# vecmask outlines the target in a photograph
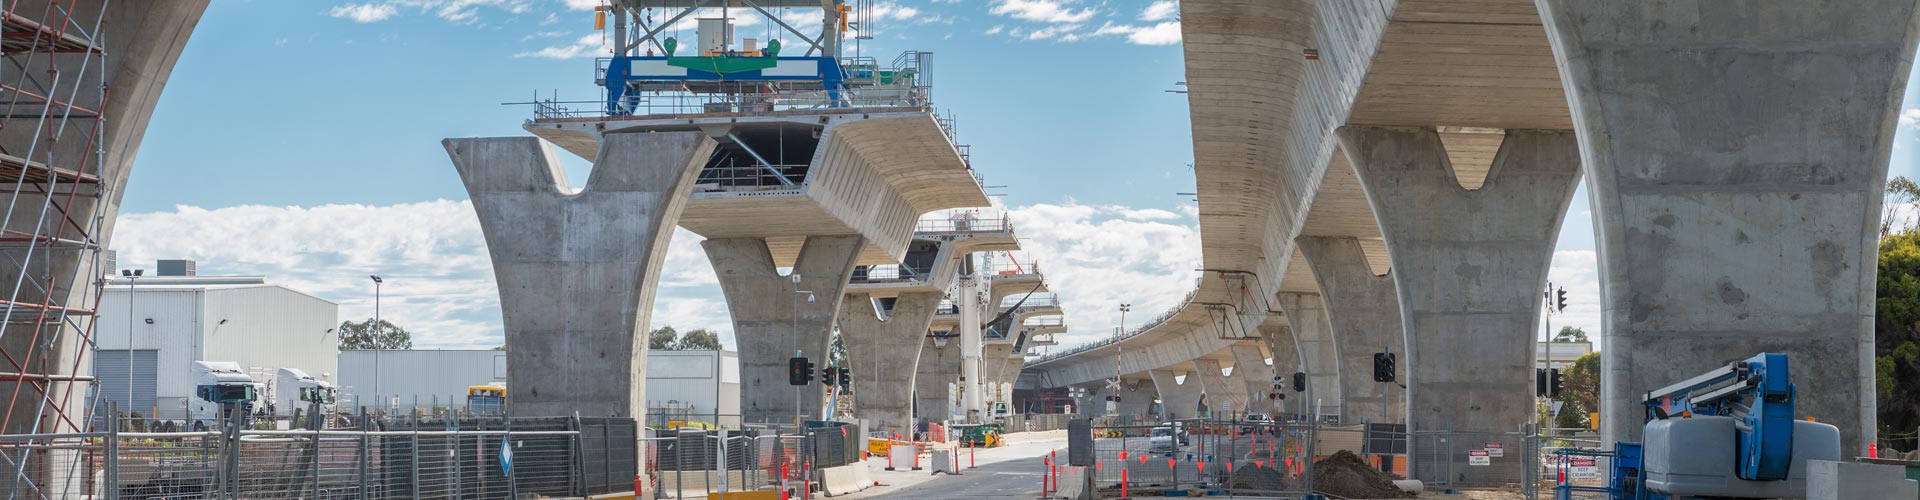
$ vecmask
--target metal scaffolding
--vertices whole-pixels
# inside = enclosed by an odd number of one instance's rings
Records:
[[[55,435],[93,430],[87,411],[96,392],[93,377],[83,376],[101,284],[93,270],[99,268],[105,210],[118,181],[101,174],[107,149],[103,135],[109,91],[104,33],[108,0],[81,2],[77,0],[7,0],[0,13],[0,115],[0,188],[8,191],[6,206],[0,213],[0,285],[7,288],[0,306],[0,392],[6,399],[6,411],[0,414],[0,433]],[[53,498],[78,492],[60,485],[77,479],[84,453],[35,452],[33,447],[8,447],[0,452],[0,462],[9,472],[1,483],[14,492],[27,488]]]

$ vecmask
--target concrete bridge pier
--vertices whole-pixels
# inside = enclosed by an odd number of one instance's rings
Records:
[[[1202,358],[1193,361],[1200,381],[1209,397],[1209,405],[1216,412],[1245,413],[1249,406],[1247,388],[1239,377],[1229,377],[1223,374],[1225,367],[1217,360]],[[1235,371],[1240,371],[1236,366]]]
[[[1916,0],[1859,0],[1827,3],[1672,0],[1653,7],[1573,0],[1537,0],[1567,92],[1592,195],[1604,296],[1602,431],[1605,440],[1638,440],[1642,429],[1640,393],[1759,352],[1786,352],[1794,361],[1800,415],[1839,426],[1845,450],[1862,454],[1875,435],[1874,333],[1877,220],[1895,127],[1915,50]]]
[[[1355,422],[1405,422],[1406,390],[1393,387],[1388,401],[1388,384],[1373,381],[1373,354],[1390,347],[1399,361],[1395,371],[1401,373],[1408,356],[1396,287],[1391,272],[1381,275],[1373,274],[1358,239],[1335,237],[1302,237],[1295,240],[1312,269],[1325,304],[1333,335],[1337,339],[1341,372],[1348,375],[1341,379],[1343,420]]]
[[[1163,369],[1153,369],[1148,371],[1162,406],[1161,411],[1162,420],[1199,417],[1197,407],[1205,390],[1195,374]],[[1184,380],[1179,376],[1185,375]]]
[[[939,340],[929,334],[920,340],[920,351],[914,382],[914,416],[918,419],[928,421],[941,421],[953,419],[950,383],[958,382],[961,376],[961,365],[962,361],[960,341],[957,336],[946,339],[943,346]]]
[[[652,307],[655,283],[672,233],[698,172],[715,143],[696,132],[607,135],[584,190],[573,192],[551,148],[536,137],[446,139],[443,143],[468,190],[485,236],[501,298],[514,415],[639,415],[645,411],[644,384],[646,340],[635,334],[645,329]]]
[[[1337,343],[1330,325],[1326,307],[1320,295],[1300,293],[1279,293],[1276,302],[1286,315],[1302,361],[1297,370],[1307,373],[1309,391],[1295,395],[1303,399],[1302,411],[1318,415],[1341,415],[1343,405],[1340,387],[1342,376]],[[1282,377],[1291,377],[1293,372],[1286,372]],[[1291,388],[1290,378],[1286,384]]]
[[[1532,420],[1534,413],[1533,385],[1534,343],[1544,283],[1560,225],[1579,174],[1578,148],[1572,132],[1508,130],[1481,188],[1469,191],[1458,182],[1438,134],[1433,129],[1349,126],[1338,129],[1338,136],[1374,209],[1391,258],[1409,350],[1403,361],[1410,391],[1411,430],[1514,432]]]
[[[814,361],[817,367],[825,367],[832,333],[850,277],[866,241],[859,235],[807,236],[790,274],[780,275],[764,238],[728,238],[704,240],[703,246],[716,272],[732,318],[742,372],[742,411],[747,423],[787,423],[821,418],[823,387],[816,381],[804,387],[788,385],[788,360],[797,353]]]
[[[839,330],[851,361],[852,379],[856,388],[856,410],[859,417],[869,419],[871,430],[911,435],[913,428],[912,410],[915,379],[922,346],[935,311],[942,297],[936,292],[902,292],[894,300],[890,312],[883,319],[876,309],[873,298],[866,294],[849,294],[843,299]]]
[[[1307,409],[1302,402],[1306,400],[1304,392],[1296,392],[1291,389],[1290,378],[1292,374],[1303,369],[1296,341],[1291,327],[1286,325],[1262,325],[1260,331],[1272,360],[1271,369],[1280,380],[1281,387],[1275,390],[1282,398],[1272,402],[1279,412],[1286,413],[1305,414]],[[1273,382],[1271,377],[1268,381],[1269,386]]]
[[[1235,360],[1233,378],[1239,379],[1244,388],[1246,396],[1246,410],[1271,414],[1275,411],[1274,401],[1267,396],[1275,392],[1273,388],[1275,373],[1273,367],[1266,364],[1266,357],[1259,345],[1249,342],[1233,344],[1229,349]]]

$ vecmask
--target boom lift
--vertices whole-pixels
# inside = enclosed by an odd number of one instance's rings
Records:
[[[1763,353],[1644,394],[1646,422],[1642,442],[1617,442],[1614,452],[1563,450],[1557,460],[1563,467],[1578,457],[1612,457],[1613,468],[1606,487],[1572,485],[1563,479],[1556,487],[1556,500],[1571,500],[1573,492],[1606,492],[1615,500],[1668,500],[1805,498],[1807,460],[1840,460],[1840,433],[1834,425],[1795,419],[1795,391],[1785,354]]]

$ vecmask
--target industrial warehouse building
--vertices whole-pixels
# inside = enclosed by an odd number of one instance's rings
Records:
[[[98,351],[89,356],[98,385],[100,405],[112,400],[124,410],[164,419],[186,419],[193,389],[193,361],[225,361],[238,363],[254,380],[271,387],[278,368],[295,368],[322,380],[334,380],[338,373],[338,304],[282,285],[269,283],[261,276],[194,276],[191,261],[162,261],[161,274],[134,278],[117,277],[108,280],[99,305],[93,332]]]
[[[499,350],[350,350],[340,352],[342,404],[376,409],[435,408],[461,409],[468,386],[507,383],[506,352]],[[737,354],[729,351],[675,351],[657,350],[647,353],[647,394],[649,418],[667,417],[713,423],[716,410],[720,416],[718,424],[739,426],[740,378]],[[513,387],[508,387],[508,398],[513,397]]]

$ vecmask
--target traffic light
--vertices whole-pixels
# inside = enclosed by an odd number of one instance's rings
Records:
[[[1548,374],[1546,370],[1541,368],[1536,368],[1536,396],[1541,397],[1546,397],[1548,394]]]
[[[811,376],[814,370],[815,366],[808,358],[802,357],[792,357],[789,361],[789,384],[793,386],[806,386],[810,384]]]
[[[821,381],[824,387],[832,387],[837,379],[838,367],[827,367],[820,370]]]
[[[851,385],[851,369],[840,369],[838,373],[838,383],[842,389],[850,389]]]
[[[1307,386],[1306,383],[1307,377],[1304,372],[1297,372],[1293,374],[1292,382],[1293,388],[1296,392],[1301,392],[1305,391]]]
[[[1552,368],[1549,374],[1549,396],[1555,396],[1562,393],[1564,386],[1564,379],[1561,370],[1557,368]]]
[[[1388,352],[1374,353],[1373,376],[1373,380],[1377,382],[1395,382],[1395,374],[1396,354]]]
[[[1567,307],[1567,294],[1563,287],[1556,290],[1556,312],[1563,312]]]

